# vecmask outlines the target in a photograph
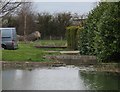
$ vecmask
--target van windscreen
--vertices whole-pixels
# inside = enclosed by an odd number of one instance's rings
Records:
[[[11,29],[2,29],[2,38],[7,38],[11,37]]]
[[[2,41],[11,41],[11,29],[2,29]]]

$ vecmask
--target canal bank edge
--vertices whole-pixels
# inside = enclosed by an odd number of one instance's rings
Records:
[[[59,62],[12,62],[2,61],[2,68],[4,69],[15,68],[19,68],[23,69],[28,68],[33,69],[31,68],[45,67],[57,67],[66,66],[66,64]],[[94,71],[108,72],[113,72],[120,73],[120,63],[101,63],[97,64],[90,65],[86,64],[88,65],[83,64],[85,65],[82,64],[77,66],[79,67],[83,66],[87,67],[94,66],[92,67],[96,70]]]

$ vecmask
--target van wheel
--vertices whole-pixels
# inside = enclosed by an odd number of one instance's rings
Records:
[[[2,45],[2,48],[6,49],[6,46],[4,45]]]

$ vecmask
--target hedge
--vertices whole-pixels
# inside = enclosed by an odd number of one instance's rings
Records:
[[[69,26],[71,27],[67,27],[66,30],[67,41],[67,45],[68,49],[73,50],[79,49],[78,48],[78,41],[77,34],[79,27],[75,26]]]

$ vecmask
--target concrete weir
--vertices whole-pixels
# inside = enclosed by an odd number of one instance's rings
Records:
[[[97,63],[96,57],[94,56],[80,55],[61,55],[53,57],[57,59],[55,60],[59,60],[57,61],[70,65],[92,65]]]

